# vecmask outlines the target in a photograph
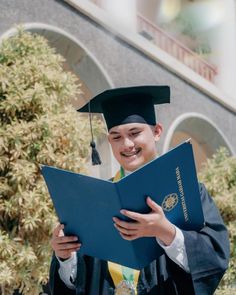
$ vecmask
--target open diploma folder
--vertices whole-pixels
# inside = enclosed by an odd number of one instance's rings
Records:
[[[46,182],[58,216],[61,223],[65,225],[65,234],[78,236],[82,244],[80,253],[121,264],[136,269],[140,269],[144,267],[163,253],[155,238],[141,238],[131,241],[124,240],[114,226],[112,217],[116,216],[125,219],[118,211],[126,209],[147,214],[150,210],[146,203],[146,197],[149,196],[162,207],[168,219],[182,230],[199,230],[203,227],[204,221],[193,155],[191,142],[185,142],[115,183],[47,166],[42,166],[42,173]]]

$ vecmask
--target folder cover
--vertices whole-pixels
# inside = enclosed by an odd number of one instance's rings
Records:
[[[42,173],[45,180],[60,222],[65,225],[65,234],[78,236],[82,244],[80,253],[121,264],[136,269],[141,269],[157,258],[163,253],[163,249],[159,246],[155,238],[141,238],[131,241],[124,240],[114,226],[112,218],[116,216],[125,219],[119,212],[123,209],[144,213],[150,212],[145,199],[149,196],[162,207],[167,218],[182,230],[199,230],[204,226],[204,221],[191,142],[183,143],[161,156],[155,159],[117,182],[108,181],[48,166],[42,166]]]

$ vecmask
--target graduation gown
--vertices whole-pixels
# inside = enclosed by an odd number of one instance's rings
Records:
[[[198,232],[194,231],[183,231],[190,273],[187,273],[175,263],[165,254],[162,255],[145,268],[141,270],[137,287],[138,295],[143,295],[147,294],[152,295],[208,295],[213,294],[219,283],[228,265],[229,255],[229,244],[228,233],[217,208],[203,185],[199,185],[205,221],[205,227]],[[51,295],[71,295],[109,295],[114,294],[114,285],[108,269],[107,262],[99,259],[88,256],[80,256],[78,251],[77,279],[75,283],[76,289],[74,290],[69,289],[61,280],[58,273],[59,263],[55,256],[52,257],[49,280]]]

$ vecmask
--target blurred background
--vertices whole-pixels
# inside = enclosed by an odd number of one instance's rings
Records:
[[[236,9],[234,0],[191,0],[92,0],[68,0],[64,1],[42,0],[4,1],[0,0],[0,32],[3,38],[12,33],[12,27],[16,24],[22,24],[29,31],[39,33],[48,39],[50,43],[66,60],[64,67],[79,76],[81,81],[83,94],[75,104],[76,108],[86,102],[93,96],[107,88],[114,87],[151,84],[164,85],[170,85],[172,97],[171,106],[160,106],[157,112],[157,118],[164,126],[164,135],[158,149],[162,153],[191,136],[194,147],[197,167],[199,171],[204,162],[221,146],[225,146],[231,154],[235,154],[236,146],[235,129],[236,89],[236,34],[235,17]],[[91,173],[103,178],[108,178],[118,167],[112,158],[108,144],[101,136],[98,140],[99,149],[103,159],[103,165],[92,169]]]
[[[40,173],[39,164],[47,164],[78,172],[84,172],[108,180],[118,169],[105,135],[102,115],[93,116],[97,146],[102,159],[102,165],[93,167],[90,163],[89,148],[90,135],[88,115],[78,115],[75,110],[84,105],[94,96],[109,88],[142,85],[169,85],[171,89],[171,105],[159,105],[156,109],[157,121],[163,124],[164,130],[163,135],[157,146],[160,155],[188,138],[192,139],[197,170],[200,180],[206,184],[210,194],[214,197],[230,233],[231,249],[231,263],[218,294],[223,295],[234,294],[236,286],[236,160],[236,138],[235,134],[236,118],[236,0],[51,0],[0,0],[0,187],[0,294],[17,294],[38,295],[40,287],[47,284],[51,252],[49,240],[57,218]],[[19,24],[30,35],[24,35],[18,31]],[[46,44],[31,33],[46,38]]]

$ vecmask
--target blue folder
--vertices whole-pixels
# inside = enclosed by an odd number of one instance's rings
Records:
[[[169,220],[183,230],[199,230],[204,226],[204,221],[194,160],[191,142],[185,142],[142,167],[115,183],[76,173],[48,166],[42,166],[42,173],[45,180],[60,222],[65,225],[65,234],[78,236],[82,244],[80,251],[82,255],[84,254],[113,262],[136,269],[140,269],[144,267],[163,253],[163,249],[158,244],[155,238],[141,238],[131,241],[123,240],[114,225],[112,218],[115,216],[125,219],[119,212],[122,208],[142,213],[147,213],[151,211],[145,202],[148,195],[163,208],[165,214]]]

